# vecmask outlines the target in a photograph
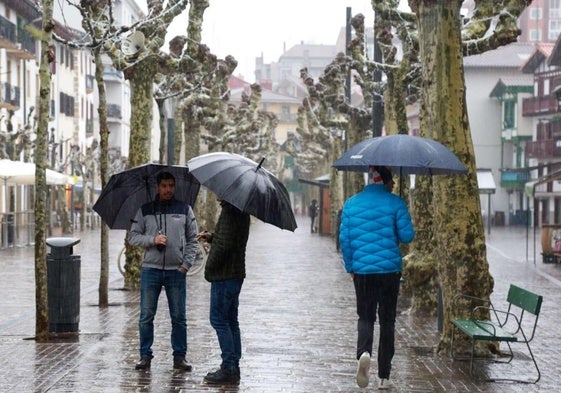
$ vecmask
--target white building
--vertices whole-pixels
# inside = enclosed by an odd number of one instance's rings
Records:
[[[528,59],[534,50],[534,44],[523,44],[515,43],[478,55],[464,57],[464,65],[467,108],[475,154],[477,168],[491,169],[496,186],[496,191],[491,200],[491,206],[488,207],[487,196],[482,196],[481,205],[487,215],[504,217],[507,225],[510,221],[510,215],[521,206],[517,206],[516,196],[511,189],[501,187],[501,169],[512,168],[516,165],[513,155],[513,146],[504,143],[503,131],[510,129],[503,124],[503,109],[500,102],[491,95],[498,82],[504,80],[527,78],[522,72],[521,67]],[[521,112],[515,116],[517,130],[531,137],[531,121],[522,118]]]

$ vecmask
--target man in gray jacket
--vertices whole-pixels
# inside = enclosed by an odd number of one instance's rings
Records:
[[[187,349],[186,306],[186,274],[193,262],[196,254],[198,226],[191,207],[186,203],[174,199],[175,179],[170,172],[162,172],[157,176],[158,192],[155,201],[147,203],[140,208],[133,221],[128,240],[131,246],[140,246],[145,249],[141,272],[139,333],[140,345],[140,361],[136,364],[135,369],[149,369],[153,356],[151,348],[154,338],[154,328],[153,323],[162,286],[165,289],[172,323],[171,340],[173,351],[173,368],[191,372],[192,367],[185,360]]]

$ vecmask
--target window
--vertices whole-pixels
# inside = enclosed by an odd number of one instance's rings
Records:
[[[529,33],[529,37],[530,41],[541,41],[541,35],[542,37],[541,30],[539,29],[530,29]]]
[[[511,129],[515,127],[516,123],[515,118],[516,120],[516,101],[512,101],[508,100],[510,101],[505,101],[503,104],[504,115],[503,116],[503,129]]]
[[[549,0],[549,17],[550,19],[561,18],[561,0]]]
[[[559,36],[561,33],[561,20],[550,20],[549,23],[549,28],[548,39],[551,40],[556,40]]]
[[[74,116],[74,101],[75,101],[74,97],[68,95],[60,91],[59,96],[59,112],[68,116]]]
[[[530,19],[536,20],[537,19],[542,19],[542,8],[537,8],[530,8]]]

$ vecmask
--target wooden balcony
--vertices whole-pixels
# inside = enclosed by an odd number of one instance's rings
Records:
[[[547,95],[549,96],[533,97],[523,99],[523,104],[522,113],[525,117],[545,115],[556,114],[559,110],[559,103],[557,97],[554,95]]]
[[[561,140],[549,139],[551,140],[543,140],[528,142],[526,144],[525,152],[526,158],[547,159],[558,157],[561,157]]]

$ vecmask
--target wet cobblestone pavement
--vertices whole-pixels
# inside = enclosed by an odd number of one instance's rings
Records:
[[[247,253],[247,274],[240,301],[240,321],[244,349],[241,364],[241,383],[235,387],[213,387],[201,383],[205,374],[219,366],[220,354],[215,334],[208,321],[209,285],[200,273],[188,279],[188,361],[194,366],[191,373],[174,372],[169,340],[170,328],[166,299],[162,294],[156,321],[155,355],[151,371],[135,371],[134,364],[138,358],[137,344],[138,292],[122,290],[123,280],[117,269],[116,259],[123,242],[124,231],[111,231],[110,256],[111,260],[110,307],[104,310],[97,307],[97,289],[99,273],[99,231],[75,232],[73,236],[82,239],[73,251],[81,257],[81,290],[80,333],[74,342],[36,343],[32,338],[35,327],[35,304],[33,247],[0,250],[0,346],[0,392],[368,392],[376,390],[375,380],[365,389],[358,388],[355,382],[356,362],[355,358],[356,322],[353,287],[331,238],[308,233],[308,218],[299,216],[299,227],[294,234],[257,221],[253,223]],[[487,239],[490,268],[495,280],[495,305],[503,305],[509,284],[514,283],[545,296],[533,347],[543,378],[535,385],[473,381],[466,362],[460,362],[435,354],[433,350],[439,339],[436,318],[424,319],[406,314],[406,299],[402,299],[397,323],[396,352],[393,363],[391,392],[557,392],[561,370],[561,340],[557,332],[561,321],[561,265],[542,263],[539,249],[537,263],[533,262],[533,233],[529,234],[530,261],[526,261],[526,230],[519,227],[493,228]],[[531,375],[532,367],[529,357],[523,357],[502,371],[518,376]],[[375,361],[369,375],[374,379]]]

